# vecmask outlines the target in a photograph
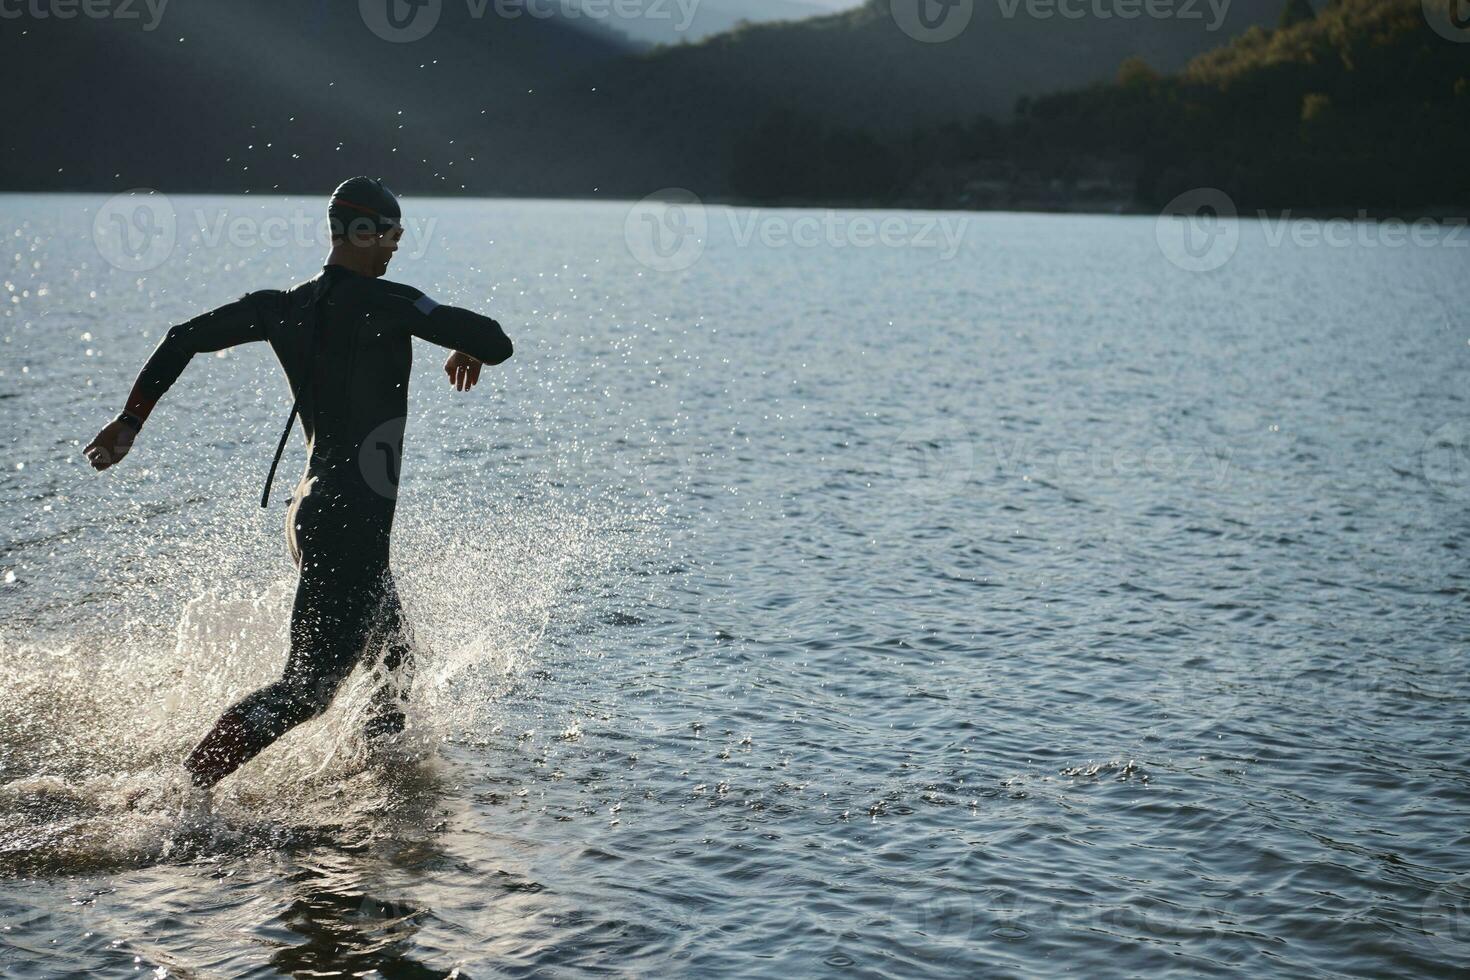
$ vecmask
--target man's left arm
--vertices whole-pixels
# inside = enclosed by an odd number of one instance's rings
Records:
[[[496,320],[466,309],[440,304],[415,288],[394,284],[402,303],[408,328],[412,335],[454,351],[443,366],[450,383],[459,390],[466,391],[478,383],[482,363],[499,364],[512,357],[513,344]]]

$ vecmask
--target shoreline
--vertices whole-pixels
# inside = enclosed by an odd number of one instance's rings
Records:
[[[769,210],[931,211],[986,214],[1084,215],[1134,217],[1159,216],[1164,210],[1132,200],[1061,200],[1057,201],[1015,200],[981,206],[970,202],[948,202],[911,198],[830,199],[826,198],[751,198],[732,195],[695,196],[706,206]],[[1234,217],[1240,220],[1320,220],[1430,222],[1455,225],[1470,223],[1470,205],[1438,204],[1399,209],[1378,205],[1345,205],[1306,207],[1240,208]],[[415,194],[403,192],[404,199],[551,202],[589,202],[633,205],[647,198],[618,195]],[[322,195],[312,192],[199,189],[164,190],[148,188],[166,195],[247,197],[256,196],[317,198]],[[0,189],[0,197],[13,196],[114,195],[128,190],[71,188],[67,189]]]

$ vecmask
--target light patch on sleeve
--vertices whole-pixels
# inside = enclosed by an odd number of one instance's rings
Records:
[[[429,315],[432,311],[440,305],[427,295],[423,295],[413,302],[413,306],[425,316]]]

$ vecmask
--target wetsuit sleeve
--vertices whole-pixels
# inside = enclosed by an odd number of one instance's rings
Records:
[[[395,303],[412,335],[440,346],[463,352],[489,364],[500,364],[513,354],[513,345],[496,320],[466,309],[439,304],[416,288],[393,284]]]
[[[140,371],[128,400],[127,411],[144,421],[157,402],[175,382],[195,354],[216,351],[250,342],[267,340],[266,331],[258,310],[259,293],[252,293],[212,311],[170,328]]]

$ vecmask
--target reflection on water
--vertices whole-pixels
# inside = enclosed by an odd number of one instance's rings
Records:
[[[281,876],[290,904],[276,916],[274,925],[295,935],[297,940],[274,951],[269,963],[280,972],[295,976],[359,976],[373,970],[384,976],[443,978],[445,970],[424,964],[413,955],[414,938],[424,920],[435,915],[431,908],[395,891],[393,882],[418,876],[431,876],[449,857],[436,846],[435,836],[444,826],[431,802],[437,798],[431,785],[395,780],[394,797],[413,801],[411,814],[396,812],[390,836],[351,847],[315,848],[294,860]]]
[[[360,738],[366,684],[351,680],[335,705],[225,782],[205,814],[179,794],[177,762],[225,706],[281,669],[291,585],[278,514],[260,514],[252,498],[287,406],[278,370],[260,349],[197,360],[152,420],[136,454],[102,479],[82,469],[72,436],[90,435],[164,325],[250,289],[310,275],[318,255],[193,244],[145,278],[100,267],[86,244],[93,198],[11,199],[0,406],[29,422],[2,428],[13,467],[0,470],[0,976],[533,976],[590,971],[649,976],[1456,975],[1470,970],[1464,815],[1470,806],[1470,690],[1464,665],[1467,590],[1463,379],[1470,351],[1454,250],[1273,247],[1246,223],[1231,262],[1204,276],[1168,264],[1146,219],[976,214],[956,256],[910,249],[784,249],[712,237],[694,267],[656,276],[627,255],[621,206],[548,202],[418,202],[441,229],[429,254],[398,274],[443,300],[486,308],[509,326],[518,354],[467,398],[435,386],[438,357],[419,354],[393,559],[408,614],[427,649],[404,739],[376,752]]]

